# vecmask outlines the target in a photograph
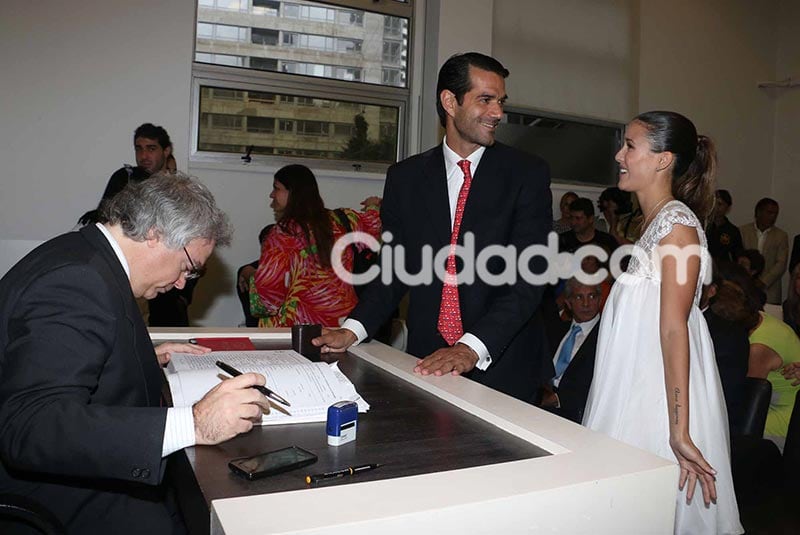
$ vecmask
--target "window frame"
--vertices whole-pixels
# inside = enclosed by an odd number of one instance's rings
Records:
[[[393,87],[359,81],[348,81],[238,67],[200,63],[194,61],[197,35],[194,36],[192,60],[190,160],[192,164],[230,164],[241,165],[241,154],[199,150],[200,108],[200,96],[201,86],[247,91],[356,102],[365,104],[398,108],[396,161],[400,161],[408,155],[411,117],[413,89],[412,82],[414,67],[411,60],[414,56],[414,39],[415,17],[419,17],[414,0],[403,3],[384,0],[340,0],[334,1],[314,0],[338,8],[368,11],[387,16],[402,17],[408,19],[406,87]],[[304,164],[314,168],[338,171],[358,171],[368,173],[384,173],[390,164],[375,162],[275,155],[258,156],[254,153],[250,165],[274,168],[293,163]],[[197,30],[197,12],[200,3],[195,3],[195,34]],[[276,120],[275,131],[280,129]],[[328,125],[330,133],[335,128]]]
[[[264,71],[249,72],[243,69],[207,64],[194,64],[191,100],[192,121],[191,158],[192,163],[212,163],[241,165],[241,154],[198,150],[200,109],[200,92],[202,86],[243,91],[253,91],[276,94],[276,106],[280,100],[277,95],[286,94],[291,96],[356,102],[365,104],[398,108],[398,142],[396,159],[400,162],[408,153],[407,129],[409,101],[402,97],[402,93],[409,93],[408,88],[397,88],[363,83],[372,95],[354,89],[353,82],[322,79],[306,76]],[[294,163],[303,164],[313,168],[321,168],[333,170],[384,173],[390,164],[377,162],[342,160],[275,155],[254,156],[250,165],[262,165],[268,167],[278,167]],[[292,117],[292,121],[299,121],[299,117]],[[380,128],[379,123],[370,127]],[[280,129],[276,123],[276,133]]]

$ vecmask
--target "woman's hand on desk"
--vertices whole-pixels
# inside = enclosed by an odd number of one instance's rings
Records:
[[[172,353],[204,354],[212,351],[211,348],[195,344],[183,343],[166,342],[155,347],[155,351],[158,361],[161,366],[165,366],[169,362]]]

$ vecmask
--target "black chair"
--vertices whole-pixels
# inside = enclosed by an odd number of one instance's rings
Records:
[[[786,439],[784,446],[783,461],[784,485],[786,489],[798,489],[798,478],[800,478],[800,407],[800,390],[796,395],[792,413],[788,427]]]
[[[0,494],[0,532],[7,534],[28,534],[61,535],[66,534],[65,528],[55,516],[41,504],[32,499],[22,496],[7,494]]]
[[[751,377],[747,377],[745,380],[743,404],[742,411],[741,420],[738,427],[741,435],[763,438],[764,431],[772,392],[772,386],[769,380]]]

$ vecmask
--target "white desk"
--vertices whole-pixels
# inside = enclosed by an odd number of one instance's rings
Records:
[[[412,373],[417,359],[377,342],[353,348],[351,352],[373,364],[553,454],[546,457],[408,477],[213,501],[211,531],[228,535],[273,534],[443,534],[612,533],[617,534],[672,533],[679,467],[671,462],[606,437],[462,377],[423,377]],[[281,339],[290,337],[285,330],[226,329],[201,328],[188,330],[152,329],[154,341],[188,336],[228,336],[245,335],[255,339]]]

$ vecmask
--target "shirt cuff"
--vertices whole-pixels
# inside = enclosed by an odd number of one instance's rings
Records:
[[[194,419],[191,405],[187,407],[182,407],[168,408],[167,412],[163,446],[162,447],[162,458],[186,447],[195,445]]]
[[[355,334],[357,338],[355,342],[351,345],[353,346],[357,345],[361,342],[367,338],[367,334],[366,330],[362,324],[358,321],[351,318],[347,318],[340,327],[349,330]]]
[[[470,333],[464,333],[457,343],[463,343],[472,349],[478,356],[478,360],[475,366],[477,369],[484,371],[491,365],[492,359],[487,348],[480,339]]]

